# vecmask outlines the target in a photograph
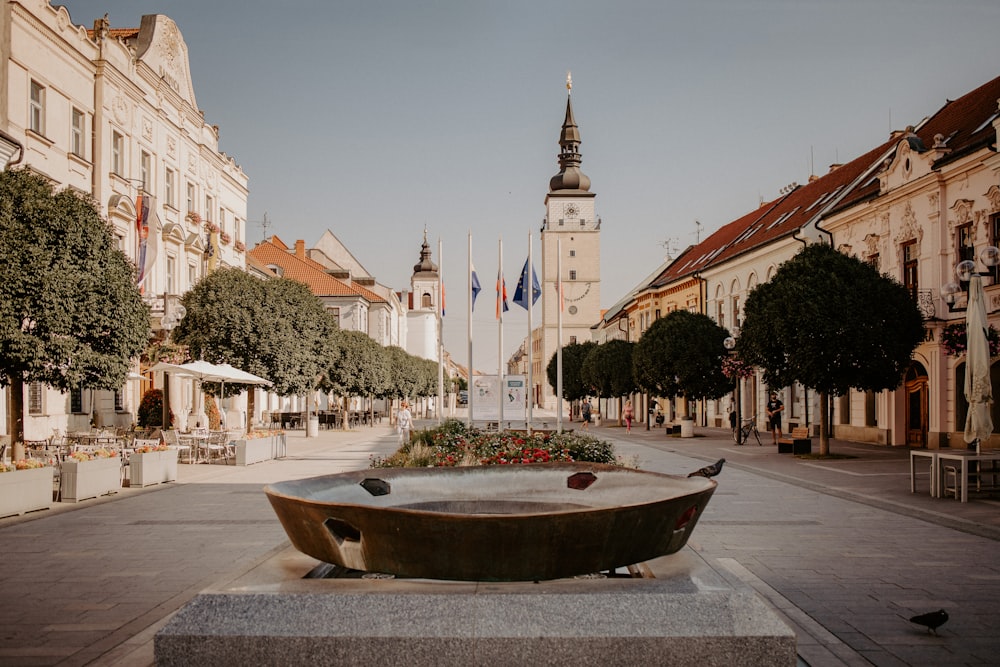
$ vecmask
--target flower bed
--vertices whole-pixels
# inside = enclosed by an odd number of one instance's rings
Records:
[[[534,433],[530,435],[518,432],[489,432],[467,428],[463,422],[449,420],[437,428],[414,433],[412,442],[386,458],[373,458],[371,467],[410,467],[496,465],[539,463],[554,461],[575,461],[620,464],[610,443],[580,433]]]
[[[50,508],[53,497],[54,468],[38,461],[26,460],[14,462],[11,466],[0,464],[0,518]]]
[[[274,458],[274,447],[273,438],[270,433],[250,431],[243,439],[235,440],[235,464],[241,466],[249,465]]]

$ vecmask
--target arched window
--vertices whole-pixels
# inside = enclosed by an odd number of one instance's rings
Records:
[[[421,298],[421,307],[428,308],[432,307],[432,298],[430,293],[424,292]]]

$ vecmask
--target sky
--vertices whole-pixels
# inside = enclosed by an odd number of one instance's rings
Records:
[[[625,296],[668,258],[780,193],[781,188],[851,159],[938,110],[945,103],[1000,75],[1000,3],[992,0],[704,0],[697,2],[658,0],[506,0],[352,0],[64,0],[74,22],[89,27],[107,11],[112,27],[138,27],[142,14],[162,13],[176,21],[188,48],[196,99],[208,123],[220,126],[220,149],[235,158],[249,178],[247,245],[274,233],[291,246],[299,238],[311,246],[329,228],[381,284],[407,290],[425,230],[435,257],[441,239],[446,293],[445,346],[459,363],[467,363],[466,271],[470,233],[473,260],[483,286],[473,318],[476,369],[496,372],[498,348],[494,285],[502,239],[503,268],[511,298],[532,235],[536,270],[540,272],[540,231],[549,179],[558,172],[558,140],[565,111],[567,71],[572,71],[574,114],[581,133],[582,170],[591,180],[601,227],[601,302],[606,309]],[[527,333],[527,312],[512,303],[503,325],[504,357],[513,353]]]

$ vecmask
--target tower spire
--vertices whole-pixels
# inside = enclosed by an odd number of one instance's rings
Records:
[[[567,93],[567,100],[566,113],[559,142],[561,148],[559,158],[560,173],[550,179],[550,192],[561,191],[589,191],[590,185],[590,179],[580,171],[582,158],[579,147],[581,143],[580,133],[573,114],[571,99],[572,82],[571,73],[568,72],[566,81]]]

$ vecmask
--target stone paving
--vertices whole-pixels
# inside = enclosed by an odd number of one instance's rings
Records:
[[[631,434],[607,422],[592,432],[613,441],[621,455],[637,461],[643,469],[685,474],[721,457],[728,459],[716,491],[689,544],[724,575],[753,586],[796,630],[803,665],[997,665],[1000,646],[993,617],[1000,591],[1000,502],[978,498],[966,504],[928,497],[925,477],[920,493],[910,494],[908,450],[834,441],[832,451],[856,458],[818,461],[777,454],[775,446],[735,447],[725,430],[696,428],[696,438],[679,438],[637,426]],[[180,465],[179,481],[74,504],[56,503],[51,510],[0,520],[0,665],[152,665],[154,633],[201,589],[228,581],[288,546],[286,538],[260,488],[269,482],[368,467],[371,454],[386,455],[396,448],[394,434],[385,425],[348,431],[320,431],[319,437],[306,439],[302,431],[289,433],[287,458],[248,466]],[[934,636],[908,622],[910,615],[945,607],[952,619]]]

